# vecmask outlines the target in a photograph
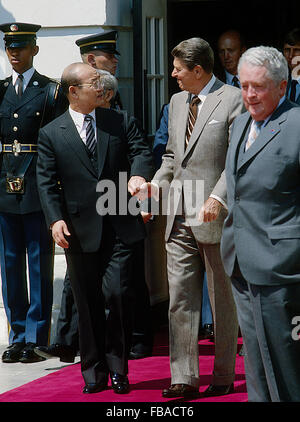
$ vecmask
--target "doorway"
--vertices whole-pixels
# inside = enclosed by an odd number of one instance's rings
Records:
[[[172,69],[172,58],[170,53],[173,47],[177,45],[182,40],[193,37],[200,37],[208,41],[215,52],[215,65],[217,70],[219,65],[217,53],[217,41],[220,34],[228,29],[236,29],[240,31],[244,37],[248,48],[253,46],[264,45],[272,46],[281,49],[284,35],[293,28],[300,26],[299,15],[300,17],[300,4],[299,0],[273,0],[272,3],[255,0],[245,3],[241,1],[231,0],[190,1],[174,0],[168,0],[167,17],[168,43],[169,93],[169,99],[178,89],[176,81],[170,76]]]

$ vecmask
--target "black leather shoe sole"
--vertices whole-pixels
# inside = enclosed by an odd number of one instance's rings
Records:
[[[226,395],[234,393],[234,385],[232,384],[228,385],[222,386],[215,385],[211,385],[202,393],[203,397],[213,397]]]
[[[54,354],[48,353],[45,349],[47,348],[37,347],[34,350],[35,354],[45,359],[50,359],[59,358],[61,362],[70,363],[74,363],[75,359],[75,357],[74,355],[62,354]]]
[[[188,399],[195,398],[199,398],[200,394],[199,390],[195,389],[191,389],[184,387],[183,387],[179,389],[171,389],[173,388],[164,389],[162,392],[162,397],[167,398],[179,398],[179,397]]]
[[[101,384],[86,384],[84,388],[83,387],[83,392],[84,394],[88,394],[97,393],[102,391],[106,389],[107,388],[107,384],[103,384],[105,383]]]

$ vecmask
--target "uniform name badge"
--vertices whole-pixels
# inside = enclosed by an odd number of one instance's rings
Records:
[[[6,179],[6,192],[8,193],[19,194],[23,194],[24,192],[24,177],[16,176],[7,176]]]

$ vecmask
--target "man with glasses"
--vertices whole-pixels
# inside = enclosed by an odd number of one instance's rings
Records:
[[[106,389],[109,373],[114,392],[120,394],[129,392],[129,382],[127,377],[131,327],[132,288],[131,281],[134,264],[132,257],[135,245],[145,237],[145,228],[141,215],[130,212],[124,213],[118,212],[125,204],[117,204],[116,210],[107,209],[107,215],[99,209],[99,203],[103,200],[98,182],[107,183],[114,188],[108,194],[110,200],[122,198],[128,201],[128,190],[131,195],[135,194],[143,182],[150,179],[153,173],[152,155],[144,137],[135,125],[134,119],[125,120],[125,115],[120,111],[99,107],[102,97],[102,91],[97,71],[87,64],[73,63],[65,69],[62,76],[62,87],[70,102],[69,110],[54,122],[40,131],[37,170],[38,187],[43,209],[54,240],[57,244],[65,249],[71,284],[78,313],[81,365],[82,373],[85,383],[83,393],[95,393]],[[105,300],[102,291],[102,283],[113,285],[114,295],[108,318],[105,314]],[[120,172],[126,179],[126,183],[120,183]],[[57,181],[60,181],[61,190],[57,191]]]

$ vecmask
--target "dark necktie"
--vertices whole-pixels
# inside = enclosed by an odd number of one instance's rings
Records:
[[[198,104],[199,104],[201,100],[200,101],[199,97],[195,96],[190,103],[189,108],[188,122],[187,125],[185,142],[186,148],[187,146],[189,141],[195,124],[197,118],[198,110]]]
[[[93,117],[90,115],[86,115],[84,119],[87,123],[86,128],[86,145],[92,155],[94,155],[96,148],[96,143],[95,132],[92,123]]]
[[[298,83],[296,79],[295,81],[294,78],[291,82],[290,99],[290,100],[294,102],[296,98],[296,87]]]
[[[24,76],[21,74],[19,74],[17,80],[17,94],[20,99],[23,93],[23,84]]]
[[[238,88],[240,88],[239,81],[239,80],[235,75],[232,80],[233,87],[234,86]]]

